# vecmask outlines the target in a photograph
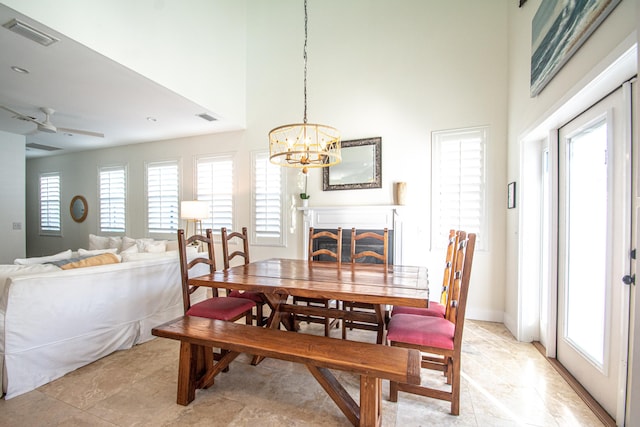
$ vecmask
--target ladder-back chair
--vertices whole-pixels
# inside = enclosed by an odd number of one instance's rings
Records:
[[[335,263],[337,268],[341,268],[342,256],[342,228],[338,227],[335,233],[328,231],[315,232],[313,227],[309,227],[309,234],[308,259],[309,263],[320,262],[331,262]],[[324,324],[324,329],[325,336],[330,336],[330,329],[334,326],[338,327],[338,319],[332,319],[328,317],[321,317],[312,315],[298,314],[295,317],[296,321],[304,321],[308,323],[317,323]],[[317,306],[315,307],[329,308],[333,306],[337,307],[338,302],[333,300],[293,296],[293,303],[297,305],[305,305],[310,307]],[[335,251],[325,248],[319,248],[314,251],[314,243],[316,239],[323,237],[335,241],[336,247]],[[322,261],[315,259],[321,257],[322,255],[324,259],[328,258],[332,261],[322,260]]]
[[[244,265],[249,264],[250,260],[249,251],[249,242],[247,228],[242,226],[242,232],[228,232],[226,227],[221,227],[221,241],[223,253],[223,258],[224,270],[230,269],[230,261],[237,257],[242,258]],[[262,326],[266,323],[263,314],[263,308],[267,303],[262,293],[257,292],[233,290],[228,290],[228,296],[248,299],[255,302],[256,312],[255,318],[257,326]],[[229,245],[234,239],[241,242],[242,246],[242,250],[236,250],[230,253]]]
[[[423,353],[422,360],[422,368],[436,370],[444,372],[446,376],[446,381],[450,386],[448,390],[423,386],[398,383],[391,381],[390,386],[390,400],[396,402],[398,397],[398,391],[402,391],[447,401],[451,402],[451,414],[459,416],[460,406],[460,388],[461,356],[462,340],[466,306],[476,238],[476,234],[468,234],[460,230],[459,235],[459,240],[453,264],[453,276],[451,297],[447,304],[452,308],[448,313],[449,318],[408,314],[397,314],[391,317],[388,327],[387,341],[393,346],[418,349]]]
[[[370,231],[357,233],[355,226],[351,231],[351,251],[350,258],[352,265],[361,260],[366,263],[384,264],[385,272],[388,267],[388,229],[385,227],[382,234]],[[373,331],[377,332],[377,343],[382,345],[384,334],[384,320],[387,316],[387,311],[378,305],[378,307],[372,304],[349,301],[342,301],[344,311],[375,315],[377,319],[382,319],[382,321],[355,321],[344,319],[342,325],[342,338],[347,339],[347,329],[357,329]],[[365,243],[372,240],[382,242],[382,253],[367,249],[358,252],[357,249],[359,242]]]

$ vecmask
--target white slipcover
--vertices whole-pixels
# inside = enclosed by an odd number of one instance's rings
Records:
[[[100,266],[8,277],[5,281],[0,276],[0,378],[6,399],[25,393],[118,350],[127,349],[134,345],[152,339],[151,328],[183,314],[179,263],[177,255],[173,256]],[[206,290],[201,288],[194,296],[197,301],[206,298]]]

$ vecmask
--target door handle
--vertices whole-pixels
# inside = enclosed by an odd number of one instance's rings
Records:
[[[634,284],[635,286],[635,275],[625,275],[624,277],[623,275],[622,281],[624,284],[629,285]]]

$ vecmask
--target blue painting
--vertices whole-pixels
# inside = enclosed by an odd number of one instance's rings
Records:
[[[622,0],[543,0],[533,19],[532,26],[532,46],[530,91],[532,97],[538,95],[541,91],[617,5]]]

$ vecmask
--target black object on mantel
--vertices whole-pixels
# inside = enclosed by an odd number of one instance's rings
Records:
[[[383,254],[383,242],[377,239],[371,238],[366,238],[358,241],[358,247],[359,251],[372,251]],[[336,244],[334,239],[322,237],[314,238],[313,247],[313,251],[320,249],[327,249],[334,252],[336,251]],[[342,262],[347,263],[351,262],[350,256],[351,244],[351,232],[343,233],[342,250]],[[394,252],[393,247],[393,234],[394,230],[388,230],[388,264],[393,264],[393,256]],[[355,262],[372,263],[381,263],[381,261],[373,257],[362,257]],[[320,255],[313,258],[317,261],[333,261],[334,259],[324,255]],[[371,232],[382,234],[384,230],[370,230],[358,229],[358,233]],[[336,234],[337,229],[314,229],[314,232],[328,231]]]

